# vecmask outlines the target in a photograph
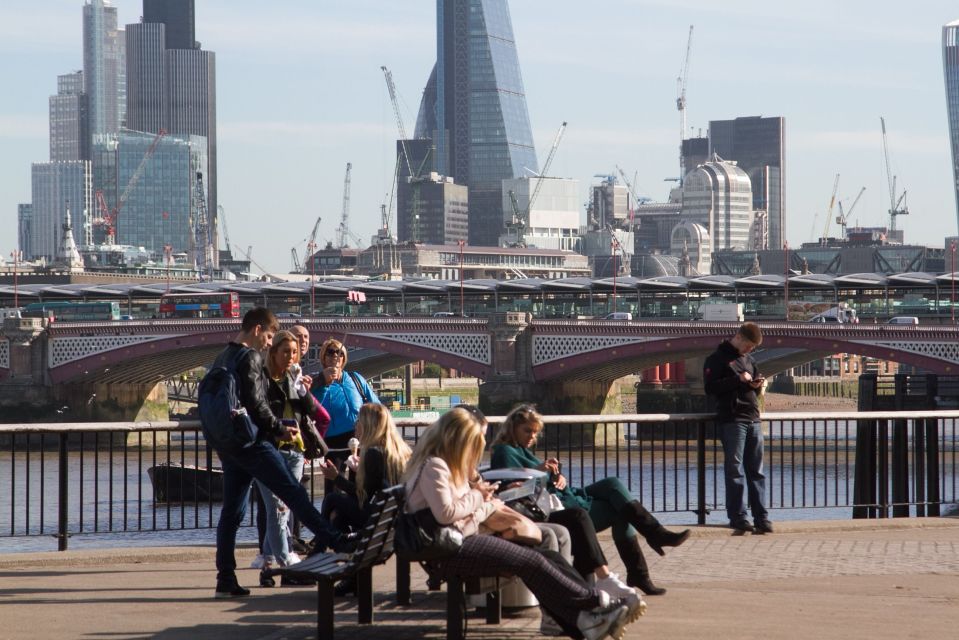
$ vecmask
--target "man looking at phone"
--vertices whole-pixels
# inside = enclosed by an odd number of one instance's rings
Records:
[[[758,396],[764,389],[765,379],[759,371],[750,353],[762,343],[762,334],[758,325],[747,321],[731,339],[723,341],[712,355],[707,358],[704,365],[704,385],[706,394],[716,401],[717,427],[723,444],[726,504],[730,527],[742,532],[772,533],[773,529],[765,505],[765,477],[763,473],[763,443]],[[743,494],[747,491],[754,524],[749,521]]]

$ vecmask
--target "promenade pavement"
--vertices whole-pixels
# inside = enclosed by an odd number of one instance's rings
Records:
[[[738,535],[719,527],[695,527],[690,541],[660,557],[647,549],[654,581],[670,589],[666,596],[648,598],[649,614],[628,627],[627,638],[711,639],[902,639],[945,640],[959,637],[959,518],[778,523],[774,535]],[[255,570],[240,571],[240,581],[254,590],[250,599],[214,600],[213,547],[145,548],[0,555],[0,640],[43,639],[300,640],[314,637],[316,597],[313,587],[258,589]],[[406,608],[394,605],[394,567],[392,562],[374,571],[377,594],[374,625],[357,626],[355,600],[336,601],[337,636],[348,640],[445,638],[445,592],[426,593],[423,575],[417,567],[413,574],[414,606]],[[539,625],[538,609],[513,610],[501,626],[485,626],[482,617],[471,614],[467,638],[483,640],[537,638]],[[613,569],[622,569],[608,532],[600,536]],[[246,547],[237,553],[242,566],[248,566],[255,551]]]

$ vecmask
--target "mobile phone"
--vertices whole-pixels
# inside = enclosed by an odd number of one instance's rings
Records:
[[[284,418],[280,420],[280,423],[285,426],[290,426],[294,427],[298,425],[295,419],[288,418]]]

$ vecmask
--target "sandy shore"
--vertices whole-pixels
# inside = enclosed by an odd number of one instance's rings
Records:
[[[796,411],[819,412],[842,411],[857,411],[857,398],[844,398],[809,396],[800,396],[776,393],[766,393],[764,410],[768,412],[783,412]]]

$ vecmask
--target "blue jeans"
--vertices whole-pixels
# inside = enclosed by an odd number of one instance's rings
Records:
[[[744,490],[748,490],[749,505],[755,521],[767,520],[767,511],[764,505],[765,493],[765,476],[763,472],[763,436],[760,422],[722,423],[719,428],[725,456],[724,466],[727,514],[731,523],[746,519],[746,506],[744,502]]]
[[[290,509],[316,536],[316,548],[321,550],[333,545],[341,536],[317,510],[312,503],[306,490],[293,475],[282,456],[270,442],[258,441],[247,449],[231,452],[217,451],[224,473],[223,503],[216,532],[216,564],[219,578],[228,579],[235,576],[236,563],[235,556],[236,534],[245,515],[253,479],[257,479],[284,502]]]
[[[263,557],[272,556],[280,567],[292,564],[289,541],[288,526],[290,511],[285,504],[260,481],[255,480],[264,499],[266,522],[262,553]],[[298,451],[281,450],[277,451],[297,481],[302,478],[304,463],[304,455]]]

